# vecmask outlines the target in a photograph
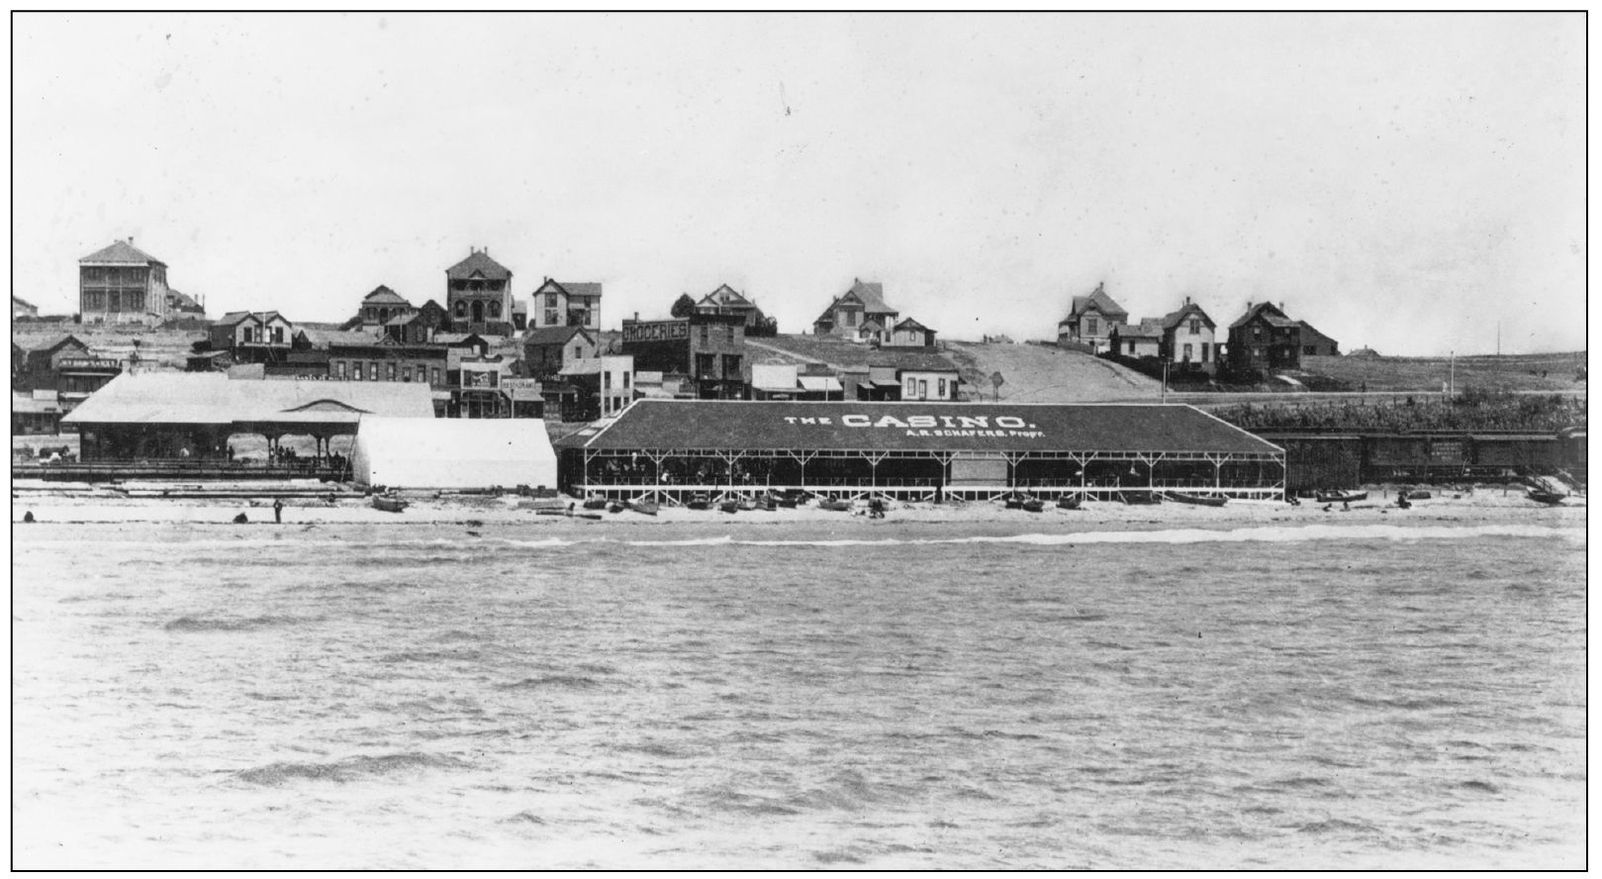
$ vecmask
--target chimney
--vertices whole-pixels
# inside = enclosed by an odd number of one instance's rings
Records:
[[[636,310],[634,313],[633,321],[638,322],[639,320],[639,314]]]
[[[127,240],[128,243],[131,247],[134,243],[134,236],[130,235]]]
[[[1285,305],[1283,301],[1282,300],[1279,304],[1279,308],[1283,313]]]
[[[1253,304],[1249,299],[1246,304],[1246,310],[1249,312],[1252,308]]]
[[[1191,303],[1191,298],[1187,295],[1184,300],[1184,305],[1188,307]]]

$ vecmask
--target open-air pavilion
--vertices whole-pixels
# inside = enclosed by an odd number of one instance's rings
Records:
[[[370,383],[299,379],[254,380],[232,379],[221,373],[124,373],[111,381],[62,420],[80,432],[80,459],[87,464],[135,462],[166,463],[196,468],[232,464],[231,438],[246,433],[265,437],[271,462],[280,459],[275,453],[285,436],[311,437],[317,452],[303,469],[319,471],[331,455],[334,438],[354,436],[363,415],[433,419],[434,411],[428,384],[381,382]]]
[[[677,504],[699,496],[716,499],[795,489],[833,498],[884,496],[903,500],[992,499],[1023,491],[1048,499],[1074,494],[1089,499],[1114,499],[1127,491],[1182,491],[1244,499],[1280,498],[1285,488],[1284,450],[1191,406],[1147,404],[1040,405],[865,402],[845,403],[690,401],[636,400],[609,425],[583,430],[560,442],[565,489],[616,499],[646,497]]]

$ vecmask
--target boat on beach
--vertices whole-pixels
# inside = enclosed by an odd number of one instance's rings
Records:
[[[1566,495],[1553,491],[1542,489],[1530,489],[1527,495],[1530,500],[1543,504],[1551,506],[1562,505]]]
[[[1068,510],[1076,510],[1080,508],[1082,501],[1082,497],[1078,495],[1066,495],[1059,498],[1056,504],[1057,508]]]
[[[397,513],[404,511],[409,504],[409,501],[394,497],[382,495],[376,495],[372,497],[371,504],[373,508],[383,511]]]
[[[1120,491],[1120,497],[1123,503],[1131,505],[1145,505],[1158,504],[1162,501],[1158,492],[1148,490]]]
[[[851,511],[852,505],[849,501],[841,500],[821,499],[818,503],[819,509],[834,511]]]
[[[1041,499],[1031,496],[1023,499],[1020,504],[1020,508],[1027,512],[1036,513],[1042,512],[1044,508],[1044,503]]]
[[[1368,492],[1320,491],[1316,493],[1316,498],[1319,503],[1353,503],[1368,499]]]
[[[659,511],[659,504],[655,501],[647,499],[635,499],[627,502],[626,507],[635,512],[651,516],[656,516]]]
[[[726,500],[719,504],[719,508],[722,512],[732,514],[738,512],[741,508],[741,502],[733,500]]]
[[[1227,498],[1220,496],[1207,496],[1171,491],[1167,493],[1169,499],[1179,503],[1215,507],[1221,507],[1226,504]]]
[[[709,499],[703,494],[697,494],[690,499],[686,504],[687,509],[702,511],[710,509],[711,504]]]

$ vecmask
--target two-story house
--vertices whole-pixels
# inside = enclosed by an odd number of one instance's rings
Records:
[[[1299,341],[1302,356],[1340,356],[1338,342],[1322,333],[1305,321],[1297,321],[1301,328]]]
[[[528,325],[536,329],[572,326],[582,327],[594,333],[600,330],[601,313],[602,284],[594,282],[561,282],[546,277],[532,295]]]
[[[1089,346],[1095,354],[1108,350],[1108,341],[1113,327],[1128,322],[1129,313],[1107,294],[1103,283],[1099,283],[1089,295],[1072,297],[1070,313],[1058,324],[1058,344],[1074,343]]]
[[[754,302],[726,284],[722,284],[715,290],[705,296],[695,304],[696,312],[708,314],[734,314],[743,317],[748,332],[757,326],[763,316],[761,311]]]
[[[470,249],[469,256],[446,270],[447,278],[446,308],[456,331],[505,336],[513,333],[511,271],[488,256],[487,249]]]
[[[864,282],[857,278],[847,292],[834,299],[814,323],[814,335],[833,335],[854,340],[884,342],[897,322],[899,312],[885,304],[882,282]],[[866,324],[874,325],[865,331]]]
[[[383,334],[401,343],[423,344],[432,342],[437,334],[450,331],[451,323],[446,309],[433,299],[429,299],[412,313],[399,316],[392,316],[383,326]]]
[[[1158,356],[1182,370],[1197,369],[1211,374],[1217,372],[1218,348],[1215,337],[1216,324],[1201,307],[1186,297],[1181,308],[1166,315],[1161,320],[1162,336]]]
[[[531,329],[524,336],[523,372],[529,377],[544,378],[561,372],[566,365],[595,359],[600,355],[597,337],[585,328],[577,326],[557,326]]]
[[[1246,312],[1229,327],[1226,363],[1229,371],[1238,375],[1245,375],[1279,369],[1299,369],[1301,350],[1301,324],[1287,316],[1282,308],[1270,302],[1249,303]]]
[[[80,314],[83,323],[120,323],[135,322],[153,325],[168,319],[173,300],[168,295],[166,264],[133,246],[133,238],[120,240],[79,260]]]

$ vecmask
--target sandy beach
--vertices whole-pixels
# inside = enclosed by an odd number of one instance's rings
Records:
[[[1432,498],[1415,501],[1410,509],[1397,508],[1395,486],[1368,486],[1369,499],[1345,509],[1304,500],[1298,507],[1279,501],[1235,501],[1218,508],[1171,503],[1135,506],[1107,502],[1087,503],[1077,511],[1048,506],[1041,514],[1008,509],[1000,502],[888,503],[884,519],[868,519],[864,503],[851,513],[822,510],[810,504],[791,509],[729,513],[663,506],[657,516],[599,511],[600,519],[542,515],[538,510],[554,503],[510,494],[498,496],[420,492],[403,493],[410,505],[400,514],[374,509],[366,496],[353,492],[335,493],[334,499],[284,498],[283,526],[350,524],[526,525],[530,527],[678,524],[761,526],[830,522],[879,530],[907,524],[1015,523],[1022,527],[1080,530],[1111,530],[1169,527],[1233,528],[1278,525],[1426,522],[1468,525],[1518,523],[1583,526],[1586,520],[1586,497],[1572,496],[1559,506],[1547,507],[1528,500],[1519,486],[1478,486],[1466,491],[1429,486]],[[28,512],[40,523],[184,523],[236,527],[273,526],[272,489],[318,487],[293,483],[259,483],[241,487],[243,493],[259,487],[262,498],[130,498],[108,488],[83,485],[19,481],[13,485],[12,522],[21,523]],[[232,521],[242,511],[250,521],[240,526]]]

